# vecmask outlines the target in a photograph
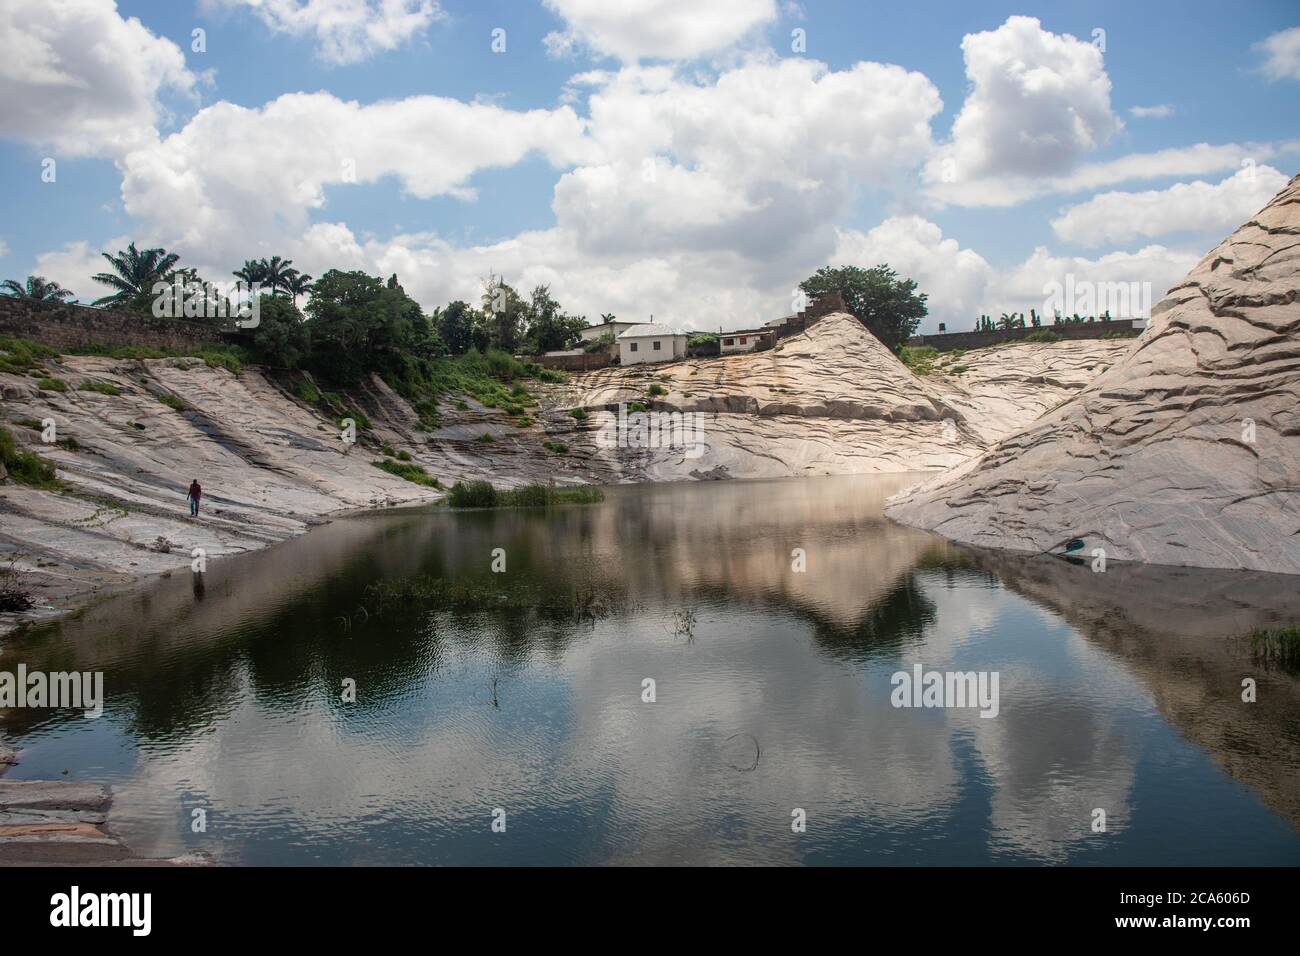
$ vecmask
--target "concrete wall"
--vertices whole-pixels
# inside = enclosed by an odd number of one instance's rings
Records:
[[[1108,322],[1085,323],[1064,325],[1046,325],[1040,328],[997,330],[990,332],[957,332],[916,336],[910,339],[907,344],[933,346],[941,351],[987,347],[1007,342],[1021,340],[1036,332],[1048,331],[1059,334],[1064,339],[1100,339],[1107,333],[1138,333],[1145,324],[1144,320],[1136,320],[1138,324],[1135,329],[1135,320],[1127,319],[1115,319]]]
[[[30,339],[57,348],[69,348],[94,344],[113,346],[143,346],[166,350],[187,350],[221,345],[233,340],[218,330],[200,323],[178,319],[168,319],[72,304],[38,302],[11,296],[0,296],[0,336]]]
[[[774,337],[771,329],[763,332],[746,331],[742,333],[730,332],[719,333],[719,346],[721,354],[730,354],[754,351],[762,347],[769,347]]]
[[[547,368],[569,371],[582,371],[602,368],[613,364],[613,356],[610,350],[603,349],[592,353],[562,354],[556,354],[532,356],[521,356],[522,360],[535,361]]]

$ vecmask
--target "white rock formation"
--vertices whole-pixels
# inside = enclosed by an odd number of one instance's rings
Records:
[[[1153,319],[1133,350],[1071,400],[963,466],[891,501],[887,515],[970,544],[1027,551],[1048,551],[1070,537],[1085,539],[1085,555],[1100,547],[1109,559],[1216,568],[1238,568],[1300,574],[1300,180],[1298,176],[1253,219],[1208,254],[1153,310]]]
[[[1131,347],[1132,341],[1098,340],[990,348],[968,356],[964,372],[917,377],[851,315],[835,312],[767,352],[605,370],[577,376],[549,397],[548,430],[571,425],[563,440],[603,461],[624,480],[670,481],[697,478],[760,478],[933,470],[953,467],[986,449],[988,444],[1024,425],[1077,390]],[[637,401],[654,411],[693,413],[703,436],[699,445],[650,448],[600,447],[596,437],[613,423],[612,409]],[[574,427],[566,412],[581,407],[590,417],[587,426]]]

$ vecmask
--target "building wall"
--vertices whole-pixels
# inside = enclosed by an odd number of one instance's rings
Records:
[[[685,357],[687,344],[687,337],[683,335],[677,336],[650,336],[634,339],[619,339],[620,364],[627,365],[668,361]],[[654,342],[660,342],[660,347],[657,351],[654,347]],[[634,352],[631,347],[634,342],[637,347]]]
[[[730,354],[753,351],[760,348],[765,338],[771,339],[770,332],[767,336],[750,331],[742,334],[736,333],[719,333],[719,346],[721,354]],[[726,345],[729,340],[732,345]]]
[[[113,346],[143,346],[166,350],[181,350],[217,346],[233,340],[218,330],[204,324],[185,320],[165,318],[64,303],[43,303],[11,296],[0,296],[0,336],[30,339],[57,348],[69,348],[94,344]]]

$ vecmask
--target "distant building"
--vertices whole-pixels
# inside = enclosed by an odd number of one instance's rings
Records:
[[[686,357],[688,334],[682,330],[658,324],[633,324],[617,336],[620,361],[622,365],[669,361]]]
[[[612,334],[616,339],[624,331],[637,325],[639,323],[622,321],[613,321],[611,322],[588,326],[580,331],[580,337],[585,342],[595,341],[605,334]]]
[[[774,328],[766,328],[755,330],[742,330],[719,333],[719,346],[721,354],[727,354],[754,351],[759,348],[769,346],[773,340],[774,334]]]

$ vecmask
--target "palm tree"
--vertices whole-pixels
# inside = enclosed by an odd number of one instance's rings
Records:
[[[167,277],[179,259],[178,255],[159,248],[137,250],[133,241],[126,250],[113,255],[101,253],[114,271],[94,275],[91,279],[114,289],[113,293],[97,300],[94,305],[121,306],[128,305],[152,294],[155,283],[167,281]]]
[[[295,269],[290,269],[286,284],[286,288],[292,296],[295,307],[299,296],[309,292],[312,284],[313,277],[308,274],[300,273]]]
[[[255,283],[265,283],[267,278],[267,264],[265,259],[245,260],[243,267],[231,273],[246,284],[250,286]]]
[[[48,281],[42,276],[28,275],[24,284],[12,279],[0,283],[0,289],[10,296],[32,300],[52,302],[60,302],[72,296],[72,292],[62,287],[56,282]]]
[[[267,260],[262,260],[266,270],[265,280],[269,283],[273,296],[283,287],[288,295],[288,279],[291,272],[296,273],[296,270],[291,270],[292,260],[283,259],[279,256],[274,256]]]
[[[601,315],[602,323],[605,324],[610,324],[615,320],[616,316],[611,313],[604,313]]]

